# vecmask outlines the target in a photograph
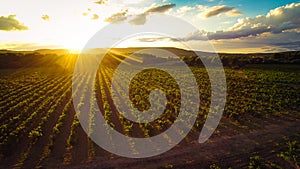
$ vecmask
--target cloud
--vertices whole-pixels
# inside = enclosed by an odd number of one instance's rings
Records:
[[[95,20],[99,19],[99,16],[97,14],[93,14],[92,18],[90,19]]]
[[[183,16],[189,18],[188,20],[193,20],[197,19],[199,22],[199,19],[206,19],[215,16],[225,15],[229,17],[238,16],[242,15],[242,12],[241,12],[234,7],[222,6],[209,6],[197,4],[198,5],[190,6],[182,6],[173,12],[174,15],[179,16]]]
[[[24,25],[17,20],[15,19],[16,15],[10,15],[6,17],[4,16],[0,16],[0,30],[7,31],[14,31],[18,30],[19,31],[24,30],[28,30],[28,27]]]
[[[49,21],[50,19],[49,15],[44,15],[40,18],[46,21]]]
[[[192,40],[205,40],[206,35],[210,40],[231,39],[260,35],[264,33],[269,33],[278,34],[289,30],[296,29],[300,29],[300,3],[295,3],[280,7],[279,7],[270,11],[266,16],[260,15],[253,18],[248,18],[250,17],[239,19],[237,23],[227,30],[223,30],[214,32],[208,32],[201,30],[191,33],[183,39],[187,41]]]
[[[194,7],[187,6],[184,6],[180,7],[180,8],[176,10],[176,14],[181,15],[183,15],[190,11],[194,10],[196,8]]]
[[[109,17],[104,20],[105,22],[114,23],[112,24],[120,23],[126,20],[127,20],[127,14],[128,10],[125,10],[125,11],[113,14]]]
[[[175,7],[175,4],[162,4],[164,5],[159,5],[151,7],[143,12],[144,13],[134,14],[128,14],[128,10],[126,9],[125,11],[113,14],[109,17],[104,20],[106,22],[108,22],[114,24],[120,23],[126,21],[129,17],[130,19],[128,22],[133,25],[141,25],[145,24],[147,20],[147,16],[152,13],[164,13]]]
[[[254,18],[247,18],[239,19],[237,24],[234,25],[231,29],[231,30],[235,31],[247,29],[265,29],[266,32],[276,33],[280,33],[283,31],[293,29],[300,28],[300,3],[295,4],[295,3],[284,6],[280,7],[279,7],[270,11],[266,16],[261,15],[257,16]]]
[[[152,13],[164,13],[168,11],[174,7],[175,7],[175,4],[163,4],[165,5],[154,6],[146,10],[145,12],[134,16],[134,18],[129,21],[130,24],[135,25],[141,25],[145,24],[147,20],[147,16]]]
[[[300,50],[300,41],[295,41],[293,42],[277,42],[271,43],[271,45],[278,46],[284,48],[290,49],[293,50],[293,49]]]
[[[228,13],[230,17],[231,16],[234,16],[242,14],[241,12],[237,10],[233,7],[223,6],[216,6],[212,8],[205,14],[206,19],[207,18],[218,15],[224,13]]]
[[[146,13],[164,13],[168,11],[177,5],[173,4],[163,4],[165,5],[161,5],[152,7],[145,12]]]
[[[207,40],[207,39],[211,40],[230,39],[240,38],[242,37],[255,36],[259,35],[265,32],[268,32],[268,28],[266,27],[258,27],[256,28],[247,28],[239,30],[222,31],[224,30],[213,32],[209,32],[203,31],[203,30],[192,33],[188,35],[184,38],[185,41],[194,40]]]
[[[99,19],[99,15],[95,14],[92,14],[92,10],[89,8],[88,7],[87,11],[82,13],[82,15],[86,17],[86,16],[90,16],[90,19],[93,20],[98,20]],[[91,13],[91,17],[90,15]]]
[[[226,15],[231,16],[239,16],[243,14],[242,12],[235,9],[232,10],[226,13]]]
[[[9,43],[1,44],[0,42],[0,51],[1,49],[12,50],[23,50],[27,51],[28,50],[45,49],[52,49],[50,48],[54,49],[63,48],[63,46],[57,45],[51,45],[36,43],[32,43],[21,42],[17,43]]]
[[[106,4],[107,2],[107,0],[100,0],[93,3],[101,5],[103,4]]]
[[[148,14],[147,13],[144,13],[136,15],[133,19],[129,21],[130,24],[135,25],[144,25],[146,22],[146,18]]]
[[[283,51],[300,50],[300,41],[299,43],[300,36],[300,32],[283,32],[279,34],[267,33],[262,34],[257,37],[247,37],[236,39],[232,39],[213,41],[211,42],[217,42],[217,44],[213,45],[217,48],[222,48],[226,50],[229,49],[233,50],[237,52],[242,49],[246,50],[250,48],[257,49],[252,51],[253,52],[276,52]]]
[[[165,41],[175,41],[173,42],[180,41],[178,39],[167,37],[156,37],[150,38],[152,37],[148,37],[146,38],[140,38],[136,39],[137,41],[142,42],[150,42]]]
[[[253,18],[247,17],[238,19],[236,23],[227,29],[213,32],[203,30],[199,30],[195,32],[192,32],[183,37],[178,39],[166,38],[162,39],[162,38],[151,37],[137,39],[141,42],[156,42],[165,41],[169,42],[180,41],[187,42],[196,46],[203,41],[211,40],[217,50],[231,52],[272,52],[281,51],[300,50],[300,3],[294,3],[279,7],[269,11],[266,15],[259,15]]]

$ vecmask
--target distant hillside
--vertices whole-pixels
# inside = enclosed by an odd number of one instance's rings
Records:
[[[239,68],[249,64],[300,64],[300,51],[289,51],[291,52],[271,53],[251,53],[243,54],[233,53],[235,54],[227,53],[220,53],[218,54],[221,59],[224,66],[234,67],[235,68]],[[208,52],[196,51],[191,51],[177,48],[161,47],[156,48],[157,49],[161,49],[166,50],[173,53],[185,61],[188,65],[193,66],[202,66],[202,62],[197,55],[202,56],[205,58],[209,58],[205,56],[214,56],[217,54]],[[144,49],[152,49],[150,48],[137,47],[135,48],[117,48],[111,49],[114,53],[118,53],[124,55],[129,55],[137,51]]]
[[[48,67],[73,68],[76,60],[77,54],[71,54],[68,50],[62,49],[58,49],[54,50],[50,49],[39,49],[41,50],[29,51],[20,51],[0,50],[0,69],[22,68],[39,67]],[[290,51],[292,52],[270,53],[257,53],[241,54],[219,53],[221,59],[224,66],[228,66],[237,68],[242,67],[248,64],[300,64],[300,51]],[[201,60],[197,57],[196,53],[201,56],[212,56],[216,54],[206,52],[196,51],[190,51],[182,49],[176,48],[159,47],[155,49],[161,49],[166,50],[175,54],[189,65],[192,66],[201,66],[202,64]],[[104,64],[119,64],[119,60],[125,59],[125,57],[143,49],[152,49],[150,48],[112,48],[109,53],[104,60],[103,59]],[[96,53],[106,51],[103,49],[92,49],[93,53]],[[165,58],[160,60],[163,62],[169,60]],[[119,58],[117,60],[114,58]]]
[[[70,64],[71,63],[67,63],[66,59],[74,56],[67,51],[69,50],[46,50],[42,49],[44,50],[28,51],[16,51],[4,50],[0,50],[0,69],[22,68],[39,67],[56,67],[58,68],[63,67]],[[72,60],[72,64],[74,64],[76,60]]]

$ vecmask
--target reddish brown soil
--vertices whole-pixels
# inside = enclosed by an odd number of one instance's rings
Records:
[[[241,127],[245,124],[235,124],[224,118],[215,134],[206,142],[202,144],[197,143],[197,138],[190,138],[196,136],[190,136],[189,140],[195,139],[188,143],[184,141],[171,150],[161,155],[149,158],[139,159],[130,159],[113,155],[109,158],[106,156],[98,156],[93,162],[80,165],[77,162],[67,166],[59,166],[62,168],[112,168],[208,168],[212,164],[216,164],[223,167],[244,168],[248,168],[249,156],[258,155],[262,157],[267,161],[277,164],[286,168],[295,168],[291,165],[277,156],[279,152],[285,149],[285,143],[287,138],[300,141],[300,129],[299,125],[300,119],[299,113],[296,113],[285,117],[277,117],[260,119],[252,118],[251,120],[256,126],[252,125],[247,127]]]
[[[297,112],[291,112],[288,114],[282,114],[278,116],[259,118],[249,117],[248,123],[245,119],[243,123],[234,123],[230,120],[223,118],[218,128],[213,135],[207,142],[200,144],[197,141],[198,134],[197,130],[192,130],[188,137],[177,146],[165,153],[158,156],[141,159],[132,159],[121,157],[111,154],[94,144],[95,156],[91,162],[88,156],[88,137],[81,127],[78,128],[78,141],[71,151],[72,157],[70,164],[64,164],[63,157],[65,152],[67,135],[69,135],[70,127],[74,114],[73,110],[68,116],[69,116],[63,127],[64,131],[60,134],[60,138],[56,139],[54,143],[54,147],[49,156],[42,164],[42,168],[68,168],[72,169],[87,168],[208,168],[212,164],[216,164],[223,167],[244,168],[248,168],[249,157],[255,155],[259,155],[267,161],[275,163],[286,168],[292,168],[294,167],[276,155],[287,148],[285,144],[288,138],[292,140],[300,140],[300,114]],[[44,135],[32,148],[27,159],[26,159],[22,168],[34,168],[40,158],[43,149],[48,142],[48,135]],[[2,157],[0,168],[13,168],[13,164],[17,162],[18,154],[6,157]],[[48,124],[48,128],[52,129],[55,119],[48,121],[53,124]],[[28,146],[25,141],[23,145]],[[15,152],[20,154],[20,151]]]

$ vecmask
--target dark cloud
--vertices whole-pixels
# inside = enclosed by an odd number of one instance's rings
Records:
[[[222,6],[216,6],[206,13],[205,17],[207,18],[218,15],[224,13],[228,13],[230,15],[236,15],[241,14],[241,12],[236,10],[234,7]]]
[[[218,49],[222,49],[226,51],[233,51],[237,52],[241,51],[241,49],[246,52],[249,48],[251,50],[247,52],[278,52],[283,51],[300,50],[300,41],[299,43],[300,36],[300,32],[292,31],[294,32],[284,32],[277,34],[267,33],[269,34],[263,35],[259,35],[259,37],[256,37],[252,36],[236,39],[219,40],[218,42],[214,44],[215,48]]]
[[[152,7],[145,12],[146,13],[164,13],[176,6],[175,4],[163,4],[165,5],[161,5]]]
[[[50,16],[48,15],[44,15],[40,18],[46,21],[49,21],[50,20]]]
[[[291,50],[300,50],[300,41],[294,41],[292,42],[275,42],[271,43],[271,45],[279,47],[284,48]]]
[[[200,31],[195,32],[188,35],[184,38],[182,39],[186,41],[193,40],[213,40],[228,39],[232,39],[251,36],[256,36],[265,32],[267,32],[271,29],[267,27],[260,27],[258,28],[248,28],[239,30],[225,31],[210,32]]]
[[[112,24],[120,23],[126,20],[127,20],[127,10],[125,10],[125,11],[117,13],[114,14],[104,20],[105,22],[114,23]]]
[[[16,15],[10,15],[6,17],[4,16],[0,16],[0,30],[7,31],[14,31],[18,30],[19,31],[24,30],[28,30],[28,27],[24,25],[17,20],[15,18]]]
[[[168,11],[174,7],[175,7],[175,4],[164,4],[162,5],[154,6],[148,9],[144,12],[136,15],[127,15],[127,10],[124,12],[122,12],[116,13],[109,17],[104,20],[105,21],[111,23],[120,23],[128,19],[128,17],[131,17],[133,19],[129,20],[129,22],[130,24],[135,25],[141,25],[145,24],[147,20],[147,16],[152,13],[164,13]]]
[[[145,24],[147,20],[147,16],[151,13],[164,13],[168,11],[174,7],[175,7],[175,4],[163,4],[165,5],[154,6],[145,11],[145,12],[134,16],[134,18],[129,21],[130,24],[137,25],[141,25]]]
[[[234,9],[234,7],[221,6],[217,8],[215,8],[213,9],[208,12],[205,16],[205,17],[209,18],[207,17],[211,17],[222,13],[225,13]]]
[[[111,23],[120,23],[128,19],[128,17],[134,18],[130,20],[129,19],[129,23],[133,25],[141,25],[145,24],[147,20],[147,16],[151,13],[164,13],[171,9],[171,8],[175,7],[175,4],[166,4],[162,5],[154,6],[148,9],[144,12],[136,15],[127,15],[127,10],[123,12],[116,13],[105,19],[104,21]]]

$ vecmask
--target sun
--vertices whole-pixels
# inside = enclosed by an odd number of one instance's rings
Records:
[[[79,49],[71,49],[73,48],[69,49],[71,48],[68,49],[69,53],[74,54],[79,54],[81,50]]]
[[[64,48],[68,50],[69,50],[70,53],[72,53],[76,54],[80,53],[81,49],[82,51],[83,45],[75,41],[76,42],[69,42],[63,45],[63,49]]]
[[[65,35],[60,39],[57,42],[61,47],[70,51],[70,53],[81,53],[79,52],[83,49],[87,42],[89,37],[87,36],[79,35],[77,36],[72,33]]]

